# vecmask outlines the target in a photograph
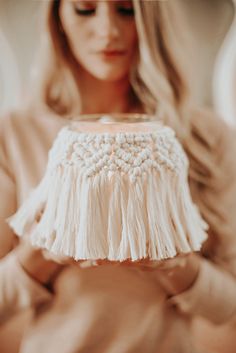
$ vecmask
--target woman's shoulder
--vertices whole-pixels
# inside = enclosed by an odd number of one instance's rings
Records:
[[[21,127],[21,129],[29,124],[32,119],[32,116],[27,108],[18,108],[20,109],[10,110],[4,113],[0,116],[0,133],[2,138],[6,134],[11,134],[11,132],[16,131]]]
[[[229,169],[230,173],[235,172],[236,176],[236,165],[235,161],[236,145],[236,130],[234,127],[230,126],[216,113],[212,110],[208,109],[193,109],[190,114],[190,134],[186,141],[186,148],[191,160],[195,161],[195,165],[198,163],[209,172],[204,175],[213,175],[218,176],[217,171],[220,175]]]
[[[32,143],[33,136],[36,140],[34,142],[38,139],[44,141],[44,137],[50,140],[53,139],[63,125],[64,123],[63,119],[59,116],[43,109],[37,109],[30,106],[25,106],[18,109],[9,111],[1,116],[0,117],[0,136],[2,141],[6,139],[8,141],[11,136],[14,139],[19,139],[25,138],[25,142],[29,140],[29,138]]]
[[[197,138],[204,144],[209,148],[218,149],[224,147],[218,142],[226,142],[230,139],[232,144],[236,132],[235,128],[231,127],[224,121],[222,117],[212,110],[205,108],[195,108],[190,111],[190,118],[191,138]]]

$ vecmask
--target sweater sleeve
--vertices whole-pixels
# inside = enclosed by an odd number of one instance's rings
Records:
[[[183,312],[191,315],[203,317],[216,324],[222,324],[228,321],[236,320],[236,279],[229,273],[218,266],[203,258],[201,261],[200,270],[197,279],[192,287],[183,293],[176,295],[167,300],[170,305],[176,305]]]
[[[195,187],[195,191],[196,201],[203,216],[210,226],[209,237],[203,248],[199,274],[197,279],[191,288],[184,292],[169,299],[169,303],[175,304],[184,312],[193,315],[199,315],[217,324],[219,324],[229,321],[235,322],[236,318],[236,158],[236,131],[229,127],[219,118],[209,113],[202,116],[198,116],[197,127],[195,127],[195,136],[193,140],[189,141],[190,173],[190,180]]]
[[[1,194],[0,203],[0,278],[0,322],[6,319],[21,309],[35,305],[40,302],[51,299],[52,294],[44,287],[29,276],[21,267],[16,258],[14,249],[15,236],[7,224],[6,219],[16,211],[16,188],[13,175],[12,176],[8,165],[4,140],[6,137],[3,132],[2,126],[0,126],[0,196]]]

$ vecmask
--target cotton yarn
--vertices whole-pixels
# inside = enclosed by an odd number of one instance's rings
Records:
[[[127,131],[98,133],[94,132],[82,132],[70,126],[64,127],[59,133],[50,151],[46,172],[40,183],[32,192],[17,212],[8,221],[10,225],[20,237],[29,232],[32,244],[48,250],[56,254],[69,256],[77,260],[90,260],[103,259],[122,261],[129,259],[133,261],[142,259],[159,260],[194,251],[198,251],[207,237],[207,225],[201,217],[197,208],[192,201],[188,184],[188,159],[173,130],[159,123],[152,131]]]

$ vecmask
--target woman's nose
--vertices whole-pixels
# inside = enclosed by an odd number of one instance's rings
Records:
[[[98,11],[97,18],[97,33],[100,37],[110,39],[115,39],[119,37],[120,32],[117,19],[112,8],[110,8],[106,2],[101,2],[101,4],[100,11]]]

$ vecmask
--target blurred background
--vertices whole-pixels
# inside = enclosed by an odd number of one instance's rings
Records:
[[[235,86],[236,79],[232,82],[232,66],[236,68],[236,49],[236,41],[230,40],[234,31],[236,39],[236,25],[232,25],[234,18],[234,8],[232,0],[176,0],[182,8],[187,26],[186,28],[190,34],[191,62],[193,72],[192,87],[195,100],[197,104],[203,105],[214,106],[223,116],[229,123],[236,123],[236,111],[232,112],[232,99],[229,92],[233,93],[233,85]],[[4,114],[4,111],[17,105],[24,97],[25,89],[30,72],[30,67],[37,48],[40,31],[40,11],[43,1],[49,0],[0,0],[0,114]],[[224,42],[224,48],[223,55],[221,49]]]

